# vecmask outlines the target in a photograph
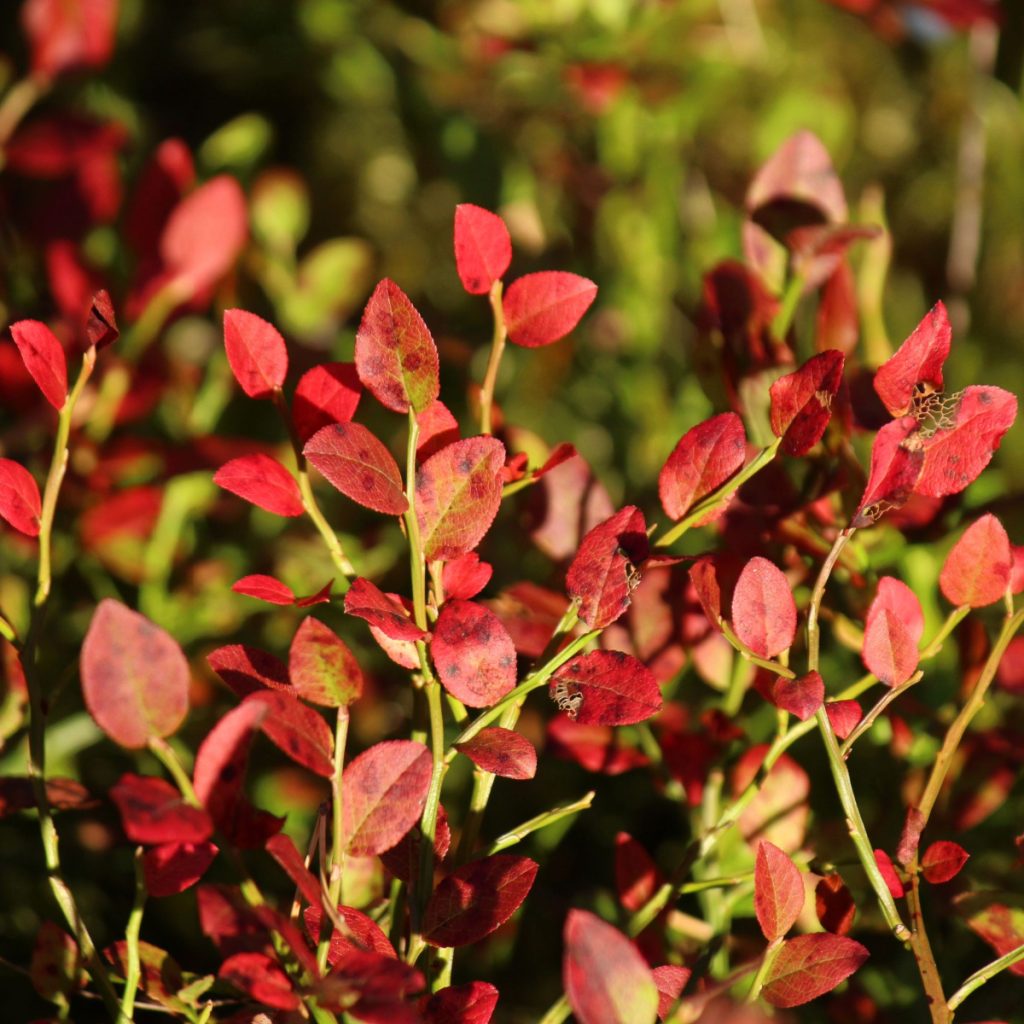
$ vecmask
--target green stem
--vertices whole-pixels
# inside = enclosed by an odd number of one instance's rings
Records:
[[[332,784],[332,849],[328,893],[329,905],[335,909],[344,902],[342,897],[344,854],[343,817],[343,773],[349,721],[349,712],[346,705],[337,708]],[[318,967],[322,973],[325,969],[329,950],[331,929],[325,914],[324,923],[326,927],[324,936],[319,942],[317,951]]]
[[[134,1007],[141,974],[139,947],[139,938],[147,894],[143,866],[143,852],[141,847],[135,851],[135,898],[125,932],[127,958],[124,990],[120,1008],[122,1017],[128,1021],[134,1020]]]
[[[759,996],[772,964],[782,946],[783,936],[772,941],[767,948],[755,975],[745,1000],[748,1005],[756,1002]]]
[[[920,653],[920,660],[930,659],[941,651],[943,643],[956,627],[971,611],[970,606],[961,606],[951,612],[936,635]]]
[[[178,758],[170,744],[164,739],[156,737],[151,737],[148,742],[148,748],[160,761],[171,775],[185,800],[191,806],[198,807],[202,806],[194,790],[191,779]]]
[[[970,976],[950,998],[948,1002],[949,1011],[955,1011],[963,1001],[976,990],[1000,972],[1024,960],[1024,943],[980,969]]]
[[[436,826],[440,796],[445,769],[444,731],[440,684],[432,678],[425,687],[430,717],[430,729],[432,764],[432,773],[420,825],[420,851],[419,868],[414,896],[411,902],[413,940],[410,945],[410,950],[417,949],[422,916],[433,887],[433,882]]]
[[[529,835],[565,818],[576,814],[583,810],[589,809],[595,796],[595,791],[590,791],[582,797],[572,802],[560,805],[529,819],[497,838],[481,852],[480,856],[490,856],[516,844]]]
[[[774,338],[780,341],[784,341],[789,330],[803,294],[806,283],[804,276],[798,273],[792,276],[786,287],[779,310],[772,323],[772,333]]]
[[[489,299],[494,322],[491,351],[480,396],[481,434],[490,434],[492,430],[492,413],[495,388],[499,369],[506,342],[507,332],[502,303],[503,282],[495,281],[490,290]]]
[[[556,1000],[539,1021],[538,1024],[561,1024],[569,1017],[571,1010],[566,996],[564,994]]]
[[[869,730],[882,712],[892,703],[920,681],[924,672],[918,671],[902,685],[889,689],[876,703],[850,733],[840,747],[840,753],[844,760],[848,758],[853,746],[859,737]]]
[[[744,659],[777,675],[790,679],[796,679],[796,673],[780,662],[759,656],[745,644],[735,633],[727,621],[723,619],[717,624],[728,641]]]
[[[421,630],[427,630],[426,603],[426,569],[416,512],[415,480],[416,476],[416,451],[419,433],[419,425],[414,411],[410,408],[408,415],[408,431],[406,469],[406,494],[408,508],[404,515],[410,552],[410,567],[413,596],[414,621]]]

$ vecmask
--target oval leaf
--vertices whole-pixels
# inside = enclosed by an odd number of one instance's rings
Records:
[[[772,562],[760,557],[754,557],[745,565],[737,581],[733,596],[732,613],[733,628],[742,642],[761,658],[772,658],[791,646],[795,637],[797,616],[795,603],[786,577]]]
[[[985,514],[967,529],[948,554],[939,576],[940,587],[945,597],[956,606],[983,607],[1001,600],[1009,587],[1013,562],[1013,554],[1007,533],[998,519],[993,514]]]
[[[484,728],[468,741],[455,744],[455,748],[465,755],[480,769],[502,777],[520,780],[531,779],[536,775],[537,753],[532,743],[522,735],[512,730],[500,727]]]
[[[394,641],[415,641],[424,639],[429,635],[418,628],[402,605],[384,593],[367,579],[356,578],[345,595],[345,609],[346,613],[363,619]]]
[[[851,930],[856,911],[852,895],[839,874],[833,873],[822,877],[815,888],[815,907],[819,922],[826,931],[839,935],[845,935]]]
[[[879,582],[876,596],[869,609],[866,621],[862,656],[865,666],[888,686],[899,686],[906,682],[916,670],[919,660],[918,646],[924,630],[924,616],[919,600],[910,588],[895,578],[883,577]]]
[[[265,735],[284,753],[297,763],[322,777],[329,778],[333,775],[333,737],[330,728],[321,716],[289,694],[277,691],[257,691],[243,699],[243,704],[255,704],[266,708],[266,713],[260,724]]]
[[[476,596],[489,582],[493,573],[493,567],[480,559],[477,553],[471,552],[445,564],[442,575],[442,583],[445,599],[470,599]]]
[[[207,839],[212,834],[213,826],[208,814],[200,808],[188,805],[183,799],[179,790],[163,779],[126,773],[111,787],[110,796],[119,809],[125,834],[131,842],[153,844],[199,842]]]
[[[315,618],[305,618],[291,642],[288,671],[295,694],[310,702],[329,707],[348,706],[360,697],[363,689],[363,675],[355,656],[345,643],[328,627]]]
[[[469,601],[454,600],[445,604],[436,623],[431,644],[431,655],[442,683],[451,694],[470,707],[485,707],[495,703],[516,686],[516,654],[513,641],[497,616],[487,608]]]
[[[291,589],[281,582],[270,576],[261,574],[253,574],[241,578],[232,585],[231,591],[273,604],[280,605],[289,605],[295,602],[295,596]]]
[[[38,536],[41,511],[41,496],[35,480],[29,472],[18,463],[6,458],[0,458],[0,516],[18,531],[32,537]]]
[[[223,465],[214,476],[214,482],[219,486],[269,512],[286,517],[302,516],[304,509],[301,495],[297,482],[284,466],[268,455],[257,453],[236,458]]]
[[[936,841],[928,847],[921,859],[921,868],[926,880],[934,884],[941,884],[949,881],[959,873],[970,856],[959,844],[949,841]]]
[[[353,363],[335,362],[315,366],[301,377],[294,393],[291,411],[293,425],[300,440],[306,442],[320,429],[331,424],[350,422],[355,413],[361,396],[361,385]]]
[[[778,676],[772,687],[772,699],[776,706],[793,714],[803,722],[812,717],[823,704],[825,692],[824,683],[820,675],[816,670],[794,680]]]
[[[503,297],[503,307],[509,341],[525,347],[538,347],[550,344],[569,334],[577,325],[597,295],[597,284],[583,277],[567,272],[551,271],[525,275],[512,283]]]
[[[11,325],[11,333],[27,370],[49,403],[58,410],[62,409],[66,401],[68,392],[66,357],[60,342],[50,329],[42,322],[31,320],[23,320]]]
[[[233,373],[243,391],[251,398],[260,399],[270,398],[282,387],[287,373],[288,363],[287,349],[283,338],[274,326],[252,313],[239,309],[229,309],[224,312],[223,323],[226,354]]]
[[[784,942],[768,971],[761,996],[774,1007],[785,1008],[799,1006],[833,990],[837,985],[857,971],[869,956],[867,949],[859,943],[846,937],[824,933],[798,936]]]
[[[829,350],[814,356],[795,372],[779,378],[770,387],[770,417],[773,434],[782,438],[782,450],[792,456],[803,456],[821,439],[830,419],[832,402],[840,386],[845,358],[841,351]]]
[[[600,650],[577,655],[556,671],[552,679],[551,692],[561,709],[564,700],[571,715],[580,725],[626,725],[646,720],[662,709],[662,697],[654,674],[638,660],[622,652]]]
[[[949,354],[951,343],[951,327],[945,305],[940,301],[926,315],[900,347],[878,370],[874,378],[874,389],[889,412],[896,417],[905,415],[910,409],[915,398],[922,393],[941,392],[943,388],[943,366]]]
[[[499,992],[494,986],[486,982],[475,981],[462,985],[442,988],[430,997],[423,1009],[423,1024],[489,1024],[499,997]]]
[[[454,225],[454,246],[457,272],[465,290],[471,294],[487,294],[494,283],[502,278],[511,262],[512,252],[511,241],[507,227],[501,217],[481,207],[469,204],[456,205]]]
[[[805,898],[803,875],[786,853],[768,841],[762,840],[757,845],[754,878],[754,905],[757,918],[765,938],[771,942],[785,935],[795,923],[803,909]]]

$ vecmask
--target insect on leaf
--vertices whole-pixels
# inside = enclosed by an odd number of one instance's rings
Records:
[[[431,654],[442,683],[451,694],[470,707],[485,707],[495,703],[516,685],[516,653],[512,639],[497,616],[487,608],[469,601],[453,600],[445,604],[435,625],[431,645]]]
[[[851,525],[858,528],[870,526],[885,512],[902,506],[914,491],[920,477],[924,463],[923,445],[917,430],[917,421],[911,416],[889,422],[879,430],[873,442],[867,483]]]
[[[732,600],[732,622],[737,635],[757,656],[771,659],[791,646],[796,634],[796,606],[786,577],[772,562],[760,557],[754,557],[746,564],[737,581]]]
[[[945,597],[956,606],[983,607],[1000,600],[1006,593],[1010,583],[1013,560],[1013,554],[1007,533],[998,519],[989,512],[970,525],[948,554],[939,576],[940,587]]]
[[[551,682],[551,695],[580,725],[627,725],[646,720],[662,709],[662,697],[654,674],[640,661],[620,651],[599,650],[577,655],[556,671]]]
[[[486,294],[494,283],[502,278],[511,262],[512,252],[511,241],[507,227],[501,217],[483,208],[470,204],[456,205],[454,225],[454,244],[457,272],[465,290],[471,294]]]
[[[577,325],[596,297],[597,285],[587,279],[571,273],[555,271],[527,274],[512,283],[503,297],[503,307],[509,341],[524,347],[538,347],[550,344],[569,334]]]
[[[234,376],[245,394],[254,399],[268,399],[282,387],[287,373],[288,357],[284,339],[274,326],[256,315],[241,309],[227,309],[224,314],[223,323],[226,354]]]
[[[214,481],[217,485],[265,510],[288,518],[302,515],[304,510],[301,494],[297,482],[284,466],[268,455],[257,453],[236,458],[223,465],[214,476]]]

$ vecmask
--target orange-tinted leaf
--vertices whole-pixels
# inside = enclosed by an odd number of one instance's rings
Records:
[[[883,577],[879,582],[878,591],[867,614],[862,654],[865,666],[885,684],[894,687],[904,684],[914,673],[919,661],[918,645],[924,631],[924,617],[919,600],[910,588],[894,577]]]
[[[404,740],[394,740],[375,744],[356,757],[345,769],[343,779],[343,830],[347,852],[353,856],[367,856],[381,853],[396,845],[421,816],[431,778],[431,758],[429,750],[421,743]]]
[[[791,455],[800,456],[806,453],[821,439],[831,416],[831,405],[841,383],[844,363],[843,353],[831,349],[814,356],[795,372],[779,378],[770,387],[771,408],[770,412],[771,426],[775,435],[782,438],[782,450]]]
[[[957,606],[983,607],[1000,600],[1005,594],[1009,585],[1013,563],[1013,555],[1007,534],[999,520],[993,514],[985,514],[970,525],[948,554],[939,576],[940,588],[948,600]]]
[[[824,683],[818,671],[813,671],[795,679],[777,677],[772,686],[772,699],[776,706],[793,714],[803,722],[813,716],[822,705],[825,692]]]
[[[182,722],[188,709],[189,667],[181,648],[167,632],[114,599],[104,599],[97,608],[82,647],[80,665],[85,702],[91,716],[110,738],[126,748],[143,748],[149,739],[171,735]]]
[[[459,599],[468,600],[476,596],[490,580],[493,573],[493,567],[488,563],[481,560],[476,552],[471,552],[445,563],[442,575],[442,585],[446,599]]]
[[[538,869],[537,863],[526,857],[508,854],[497,854],[472,861],[458,868],[440,882],[430,898],[423,920],[423,938],[432,945],[446,947],[466,945],[479,941],[507,921],[523,901],[531,888]]]
[[[11,325],[11,333],[27,370],[49,403],[58,410],[64,407],[68,392],[66,357],[60,342],[46,324],[32,320],[23,320]]]
[[[792,928],[803,909],[805,898],[803,875],[786,853],[769,842],[762,840],[757,845],[754,878],[754,904],[756,916],[765,938],[771,942],[783,936]]]
[[[153,897],[162,898],[179,894],[198,882],[215,859],[218,849],[211,841],[195,842],[177,842],[160,845],[147,850],[143,857],[143,870],[147,892]]]
[[[692,428],[683,435],[666,461],[659,475],[659,497],[666,513],[672,520],[679,520],[698,502],[722,485],[742,467],[746,454],[746,436],[742,421],[735,413],[730,412],[714,416]],[[724,504],[722,509],[703,518],[700,525],[710,522],[724,511]]]
[[[831,991],[839,984],[859,969],[869,956],[867,949],[859,943],[846,937],[824,933],[798,936],[784,942],[768,971],[761,996],[774,1007],[787,1008],[801,1005]]]
[[[490,527],[497,513],[502,494],[501,472],[505,458],[504,444],[491,437],[481,436],[458,441],[446,446],[424,461],[416,473],[416,513],[424,555],[427,561],[452,559],[468,553],[478,545]]]
[[[754,557],[744,567],[737,581],[733,596],[731,616],[734,630],[741,641],[760,657],[771,658],[792,646],[796,631],[796,606],[786,577],[772,562],[760,557]]]
[[[570,716],[583,725],[626,725],[646,720],[662,709],[662,697],[656,680],[651,670],[631,656],[619,651],[598,650],[577,655],[557,670],[552,678],[550,692],[562,710],[569,710]]]
[[[861,720],[863,713],[859,703],[855,700],[828,701],[825,705],[825,710],[836,736],[841,740],[846,739]]]
[[[294,637],[290,648],[288,673],[296,695],[316,704],[331,707],[347,706],[359,698],[363,688],[363,675],[355,656],[345,643],[328,627],[310,616],[303,621]]]
[[[253,574],[241,578],[232,585],[231,591],[273,604],[280,605],[289,605],[295,602],[295,596],[291,589],[273,577],[262,574]]]
[[[347,928],[347,934],[343,934],[335,927],[332,932],[328,954],[328,964],[333,966],[345,951],[363,949],[385,956],[395,957],[395,951],[387,937],[373,920],[365,914],[351,907],[339,906],[337,912]],[[321,934],[322,911],[319,898],[303,910],[303,920],[307,934],[313,943],[317,943]],[[303,882],[303,889],[309,889],[308,882]]]
[[[951,328],[945,305],[940,300],[925,316],[893,356],[880,367],[874,377],[874,389],[892,416],[901,417],[909,411],[915,397],[923,393],[941,392],[943,388],[943,366],[949,354],[951,342]]]
[[[207,656],[207,662],[223,681],[240,697],[267,688],[292,692],[287,666],[274,655],[251,646],[238,644],[226,646],[216,649]]]
[[[333,775],[333,735],[325,720],[313,710],[289,694],[274,690],[262,690],[251,693],[243,699],[243,704],[253,703],[265,707],[267,711],[260,724],[264,733],[279,749],[299,764],[328,779]]]
[[[908,416],[888,423],[879,430],[872,445],[870,468],[867,483],[851,525],[858,528],[871,525],[885,512],[903,505],[914,491],[921,474],[924,463],[924,451],[917,429],[917,420]]]
[[[197,842],[207,839],[212,834],[213,826],[207,813],[200,808],[191,806],[184,801],[178,789],[163,779],[125,773],[110,790],[110,795],[120,811],[125,834],[132,843],[160,844],[165,843]]]
[[[507,227],[501,217],[481,207],[469,204],[456,205],[454,225],[454,247],[457,271],[464,288],[471,294],[486,294],[494,283],[502,278],[511,262],[512,252],[511,241]]]
[[[663,879],[654,862],[644,847],[633,837],[624,831],[615,836],[614,869],[616,893],[623,908],[631,913],[635,913],[652,898]]]
[[[315,366],[301,377],[295,389],[291,410],[292,421],[297,435],[302,442],[308,441],[318,430],[331,424],[350,422],[355,413],[361,396],[361,385],[353,363],[334,362]]]
[[[268,455],[257,453],[236,458],[223,465],[214,476],[214,482],[219,486],[269,512],[286,517],[302,516],[304,509],[301,495],[297,482],[284,466]]]
[[[381,631],[389,638],[400,641],[414,641],[426,638],[428,634],[417,627],[401,604],[384,593],[367,579],[357,578],[352,583],[345,596],[345,609],[346,613],[363,619]]]
[[[408,297],[392,280],[384,279],[378,284],[367,305],[356,336],[355,363],[361,382],[384,406],[396,412],[405,413],[411,408],[416,412],[423,412],[439,395],[439,363],[437,351],[430,331]]]
[[[902,898],[905,893],[903,884],[888,854],[884,850],[876,849],[873,851],[875,860],[884,881],[894,899]]]
[[[840,875],[835,872],[821,878],[815,889],[815,902],[816,912],[819,922],[826,931],[839,935],[846,935],[851,929],[857,911],[851,894]]]
[[[652,973],[659,995],[658,1014],[659,1020],[666,1020],[672,1007],[679,998],[692,973],[691,969],[673,965],[662,965],[652,969]]]
[[[633,943],[613,926],[586,910],[570,910],[564,930],[563,986],[578,1024],[655,1024],[660,995],[650,969]]]
[[[938,841],[931,844],[926,850],[921,859],[921,867],[925,879],[931,883],[938,884],[948,882],[958,874],[970,856],[959,844],[949,841]]]
[[[38,536],[41,511],[41,498],[38,486],[30,473],[18,463],[6,458],[0,458],[0,516],[18,531],[32,537]]]
[[[279,966],[265,954],[257,952],[241,952],[228,957],[219,967],[218,978],[233,986],[254,1001],[268,1007],[284,1010],[296,1010],[302,1004],[299,996],[294,992],[289,978]]]
[[[229,309],[224,312],[223,323],[226,354],[233,373],[243,391],[251,398],[260,399],[270,398],[282,387],[287,373],[288,357],[284,339],[274,326],[256,315],[241,309]]]
[[[528,274],[513,282],[503,297],[503,307],[509,340],[516,344],[527,347],[537,347],[550,344],[569,334],[577,325],[596,297],[597,285],[585,278],[566,272],[551,271]]]
[[[486,982],[476,981],[461,985],[442,988],[431,996],[423,1008],[423,1024],[489,1024],[499,997],[499,992],[494,986]]]
[[[389,515],[402,515],[408,507],[398,466],[386,446],[361,424],[351,422],[333,424],[319,430],[305,445],[303,454],[339,491],[365,507]]]
[[[470,707],[485,707],[495,703],[516,685],[516,654],[513,641],[496,615],[487,608],[469,601],[453,600],[445,604],[435,625],[431,647],[431,655],[442,683],[451,694]]]
[[[520,780],[534,778],[537,766],[537,753],[532,743],[522,735],[512,730],[500,727],[484,728],[468,741],[456,744],[456,748],[481,769],[502,777]]]
[[[323,896],[320,884],[308,869],[302,857],[291,838],[282,832],[267,840],[266,849],[293,881],[305,900],[318,910]]]

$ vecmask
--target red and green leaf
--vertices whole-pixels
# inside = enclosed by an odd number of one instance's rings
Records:
[[[313,703],[329,707],[348,706],[360,697],[363,689],[363,674],[355,656],[346,644],[328,627],[315,618],[305,618],[294,637],[290,648],[288,674],[296,695]]]
[[[802,1005],[831,991],[860,968],[869,956],[867,949],[858,942],[843,936],[824,933],[797,936],[784,942],[769,968],[761,996],[774,1007],[789,1008]]]

